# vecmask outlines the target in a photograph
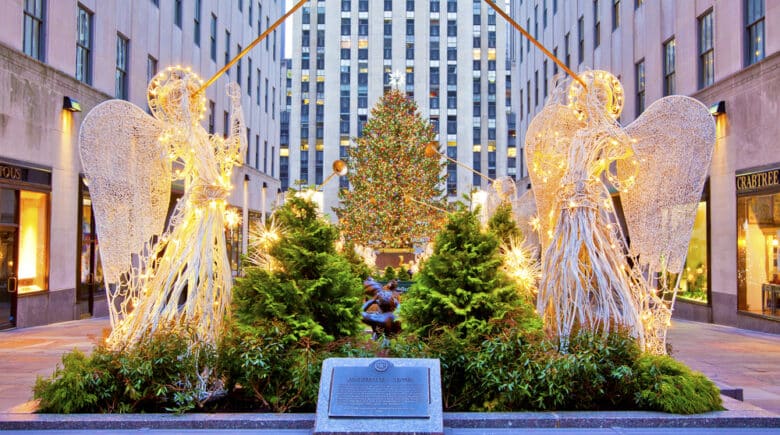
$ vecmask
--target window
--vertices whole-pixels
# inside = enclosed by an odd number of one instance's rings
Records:
[[[215,130],[215,102],[210,100],[209,103],[208,126],[208,130],[209,134],[214,134]]]
[[[236,70],[237,72],[236,77],[237,83],[240,88],[242,81],[242,60],[243,59],[239,58],[237,63],[236,64]],[[241,53],[242,49],[241,45],[237,45],[237,53]]]
[[[778,222],[773,213],[774,204],[780,203],[780,195],[774,192],[765,190],[737,196],[737,256],[737,302],[739,310],[772,317],[776,320],[780,317],[780,309],[778,303],[780,296],[780,286],[776,283],[780,282],[780,234],[778,230]],[[754,175],[737,175],[737,188],[739,191],[742,179]],[[772,171],[754,174],[766,178],[771,178]]]
[[[247,79],[247,95],[251,97],[252,87],[252,75],[253,71],[252,64],[252,59],[248,57],[248,67],[247,72],[248,70]],[[251,6],[251,1],[250,4]]]
[[[414,6],[415,0],[407,0],[406,3],[406,11],[414,11]]]
[[[368,36],[368,20],[366,19],[359,19],[358,30],[358,35],[361,36]]]
[[[368,12],[368,0],[359,0],[359,12]]]
[[[25,54],[34,58],[40,61],[44,61],[44,22],[45,0],[24,0],[23,50]]]
[[[261,70],[258,68],[256,71],[256,75],[257,79],[256,84],[256,103],[259,108],[261,100],[261,98],[260,94],[261,94],[260,90],[261,80]]]
[[[430,12],[439,12],[440,10],[440,4],[438,0],[431,0],[430,3]]]
[[[182,26],[182,0],[174,0],[174,22],[177,27],[181,28]]]
[[[620,0],[613,0],[612,15],[612,30],[613,30],[617,29],[620,25]]]
[[[347,12],[351,11],[351,1],[349,0],[342,0],[341,3],[341,11]]]
[[[636,93],[636,116],[638,116],[644,111],[645,107],[645,69],[644,58],[635,64],[635,71]]]
[[[584,50],[585,52],[584,43],[584,17],[580,16],[578,20],[578,63],[581,64],[584,60]]]
[[[216,62],[217,52],[217,17],[213,14],[211,14],[210,31],[210,56],[212,61]]]
[[[746,0],[746,19],[747,45],[747,52],[746,65],[751,65],[759,61],[765,57],[764,24],[765,13],[764,0]]]
[[[116,61],[115,84],[115,98],[120,99],[127,99],[128,97],[127,79],[128,65],[128,48],[129,42],[127,38],[118,33],[116,43]]]
[[[414,31],[414,20],[412,19],[407,19],[406,22],[406,35],[409,36],[413,36],[415,32]]]
[[[225,32],[225,44],[224,61],[224,65],[227,65],[230,61],[230,38],[231,34],[227,29]],[[229,75],[230,71],[228,69],[225,74]]]
[[[538,5],[534,5],[534,38],[538,40]]]
[[[20,237],[18,244],[18,293],[25,293],[46,290],[48,286],[47,278],[49,269],[48,263],[49,241],[49,194],[20,190],[19,195],[19,216],[18,233]]]
[[[195,0],[194,21],[194,31],[193,29],[194,44],[199,47],[200,45],[200,36],[201,6],[201,0]]]
[[[224,110],[223,115],[223,135],[226,139],[227,138],[229,134],[229,112]]]
[[[269,87],[269,83],[268,78],[266,78],[264,84],[264,110],[267,114],[268,112],[268,101]]]
[[[79,4],[77,19],[77,42],[76,65],[75,76],[77,80],[88,84],[92,84],[92,30],[93,26],[92,19],[92,13],[85,9]]]
[[[341,35],[343,36],[347,36],[351,34],[351,22],[350,18],[342,18],[341,21]]]
[[[699,88],[703,88],[711,85],[714,81],[714,57],[713,34],[713,18],[712,9],[698,19],[699,43],[699,60],[698,64],[699,76]]]
[[[542,101],[544,101],[544,98],[547,96],[548,92],[548,84],[547,71],[548,61],[545,59],[543,62],[543,68],[542,72],[543,78],[543,86]]]
[[[157,73],[158,69],[158,60],[152,56],[148,54],[147,61],[147,83],[151,82],[151,81]]]
[[[674,37],[664,44],[663,50],[664,54],[663,64],[664,72],[664,96],[672,95],[675,94],[675,47],[676,45]]]
[[[449,37],[453,37],[457,36],[457,21],[453,20],[448,20],[447,23],[447,36]]]
[[[570,67],[570,51],[569,47],[570,33],[567,32],[565,35],[564,46],[564,53],[565,51],[564,60],[565,64],[569,69]]]
[[[542,14],[543,24],[543,28],[545,28],[546,30],[547,24],[547,0],[543,0],[543,10]]]
[[[594,26],[594,49],[600,45],[600,28],[599,5],[599,0],[593,0],[593,4]]]
[[[534,106],[538,106],[539,102],[539,82],[538,78],[539,78],[538,74],[538,70],[537,69],[534,73]]]
[[[644,0],[635,0],[635,10],[644,4]]]

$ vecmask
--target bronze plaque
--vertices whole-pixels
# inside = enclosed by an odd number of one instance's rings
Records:
[[[389,360],[378,359],[366,367],[333,367],[328,414],[329,417],[398,418],[429,418],[431,398],[430,387],[430,370],[426,367],[396,367]]]

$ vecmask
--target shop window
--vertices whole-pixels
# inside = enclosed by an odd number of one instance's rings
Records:
[[[737,198],[737,253],[738,309],[742,311],[773,316],[780,316],[780,259],[778,255],[778,247],[780,239],[780,193],[743,196]]]
[[[48,266],[48,195],[44,193],[25,191],[20,191],[19,243],[18,290],[20,294],[38,291],[47,290]]]
[[[707,203],[703,201],[698,204],[697,210],[686,259],[680,279],[677,297],[681,299],[687,299],[707,303],[708,301],[708,272],[707,263],[708,248],[707,225],[708,220],[707,211]]]

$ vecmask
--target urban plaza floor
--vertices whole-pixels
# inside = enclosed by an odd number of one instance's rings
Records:
[[[673,356],[705,374],[722,387],[742,388],[745,402],[780,416],[780,336],[718,325],[679,320],[675,320],[669,333],[669,339],[673,348]],[[88,352],[97,340],[101,339],[109,326],[108,318],[94,318],[30,328],[0,332],[0,414],[30,413],[34,411],[31,388],[37,375],[50,376],[63,353],[75,348]]]

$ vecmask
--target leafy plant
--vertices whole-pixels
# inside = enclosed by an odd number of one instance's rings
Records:
[[[683,364],[668,356],[648,355],[640,356],[636,364],[638,389],[635,400],[638,406],[645,409],[681,414],[691,414],[723,409],[719,389],[707,378],[699,372],[695,372]]]
[[[203,382],[211,382],[217,378],[204,367],[213,367],[216,356],[215,350],[207,345],[193,347],[191,338],[184,334],[173,332],[158,332],[134,347],[113,352],[102,346],[97,347],[89,357],[77,350],[63,355],[62,362],[50,378],[38,377],[34,387],[34,397],[40,400],[39,409],[43,412],[63,413],[82,412],[157,412],[162,411],[183,412],[202,407],[210,397],[202,396],[199,391],[216,391],[221,390],[217,384],[204,389],[197,388]]]

